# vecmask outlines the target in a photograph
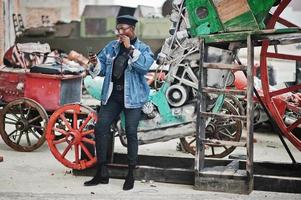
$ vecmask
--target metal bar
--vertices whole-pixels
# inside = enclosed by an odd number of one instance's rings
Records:
[[[288,130],[291,131],[297,127],[301,122],[301,118],[299,118],[299,119],[294,122],[294,123],[289,126],[288,125]]]
[[[253,147],[253,124],[254,112],[253,95],[253,91],[254,81],[253,77],[254,55],[254,47],[252,43],[252,39],[250,34],[247,38],[247,67],[248,65],[247,72],[247,81],[248,85],[247,90],[247,127],[246,125],[247,131],[247,155],[246,170],[249,176],[252,187],[253,185]]]
[[[247,120],[247,116],[237,115],[220,114],[218,113],[204,112],[200,112],[202,116],[203,115],[205,117],[211,117],[222,118],[233,119],[242,120],[246,121]]]
[[[278,135],[280,139],[288,154],[292,161],[292,163],[296,163],[296,161],[286,143],[281,134],[282,133],[280,129],[275,122],[267,108],[262,99],[258,93],[258,92],[255,87],[254,90],[254,92],[256,96],[263,108],[269,118],[270,121],[272,125],[273,129]]]
[[[207,87],[203,87],[203,92],[210,93],[225,94],[240,95],[244,95],[244,96],[246,95],[246,91],[245,90],[229,89],[223,89],[213,88]]]
[[[204,95],[202,95],[203,91],[203,87],[206,86],[207,74],[207,72],[204,68],[203,63],[204,65],[205,48],[204,39],[200,38],[199,45],[200,43],[200,53],[199,72],[198,77],[200,81],[198,83],[197,104],[197,113],[196,134],[196,145],[195,166],[195,177],[199,177],[199,171],[204,168],[205,151],[205,147],[203,143],[202,142],[203,139],[205,139],[205,134],[206,122],[203,116],[200,115],[201,111],[206,111],[206,99]]]
[[[283,33],[268,35],[255,35],[254,38],[255,39],[259,41],[256,41],[255,45],[260,45],[262,41],[260,40],[269,40],[270,45],[275,44],[282,44],[282,45],[286,44],[290,44],[297,43],[301,41],[301,35],[300,30],[299,32],[291,33]]]
[[[285,88],[273,91],[270,92],[270,97],[276,96],[286,93],[299,90],[300,88],[301,90],[301,84],[297,84],[299,85],[296,85]]]
[[[206,139],[202,141],[206,144],[220,146],[233,146],[242,147],[246,147],[246,142],[241,142],[227,141],[223,140],[211,139]]]
[[[278,6],[277,7],[273,14],[272,18],[270,19],[266,27],[266,28],[271,29],[269,28],[273,28],[277,21],[279,17],[282,12],[287,6],[290,2],[292,0],[282,0]]]
[[[205,68],[220,69],[224,69],[239,70],[246,70],[247,68],[247,66],[243,65],[233,64],[217,63],[204,63],[203,66]]]
[[[268,83],[268,73],[266,69],[265,71],[265,67],[267,66],[267,59],[260,59],[260,66],[261,81],[262,83],[264,82]],[[269,88],[269,84],[262,84],[262,89],[264,98],[265,99],[265,103],[271,103],[270,92],[269,94],[270,89]],[[262,58],[266,57],[266,53],[268,49],[269,45],[269,41],[267,40],[263,40],[262,44],[260,57]]]
[[[289,27],[297,27],[299,26],[295,24],[279,16],[278,20],[276,21],[283,25]]]
[[[266,56],[272,58],[284,59],[289,60],[296,60],[301,61],[301,56],[293,55],[283,54],[279,53],[267,52]]]

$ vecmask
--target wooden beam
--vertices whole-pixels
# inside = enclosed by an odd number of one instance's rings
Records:
[[[156,182],[178,183],[190,185],[194,185],[194,158],[173,157],[161,156],[139,155],[137,169],[135,173],[135,180],[152,180]],[[301,164],[266,162],[254,162],[254,190],[294,193],[301,193],[300,186],[301,188]],[[124,179],[127,173],[127,154],[114,153],[114,162],[109,164],[110,177]],[[205,168],[217,166],[223,166],[228,165],[234,160],[226,159],[205,159]],[[79,176],[94,176],[96,168],[91,168],[84,170],[73,170],[73,174]],[[241,184],[245,184],[245,176],[241,176],[236,173],[233,177],[238,179]],[[240,160],[239,163],[239,170],[243,169],[246,165],[246,161]],[[220,175],[220,177],[226,177],[225,170]],[[230,187],[232,183],[228,178],[227,183]],[[241,191],[244,188],[240,188]]]

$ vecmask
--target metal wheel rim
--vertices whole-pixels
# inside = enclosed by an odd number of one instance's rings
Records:
[[[205,156],[207,157],[218,158],[222,158],[228,155],[234,151],[236,147],[234,146],[229,147],[221,146],[208,145],[206,150],[205,151]],[[189,136],[191,137],[186,137],[180,138],[181,145],[184,149],[187,152],[193,155],[195,155],[196,151],[195,140],[196,142],[196,137],[194,136]],[[240,141],[242,130],[243,125],[241,121],[239,120],[233,120],[236,124],[236,134],[234,134],[234,139],[230,141]],[[225,100],[223,106],[222,110],[227,109],[234,115],[239,115],[239,113],[232,104]],[[225,150],[220,153],[214,153],[216,152],[215,148],[224,148]],[[207,152],[211,149],[211,153]],[[214,139],[218,139],[220,138],[216,138]],[[207,132],[206,135],[207,137]]]

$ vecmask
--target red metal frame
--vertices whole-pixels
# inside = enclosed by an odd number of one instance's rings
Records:
[[[61,92],[62,82],[63,80],[81,78],[81,75],[54,75],[35,73],[26,73],[25,86],[24,96],[28,98],[32,99],[38,102],[48,111],[53,111],[57,109],[61,106],[62,106],[61,101]]]

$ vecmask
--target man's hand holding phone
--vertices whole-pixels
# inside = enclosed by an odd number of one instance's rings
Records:
[[[96,54],[94,54],[91,52],[89,52],[88,59],[89,59],[88,68],[89,70],[93,71],[97,63],[97,58]]]

